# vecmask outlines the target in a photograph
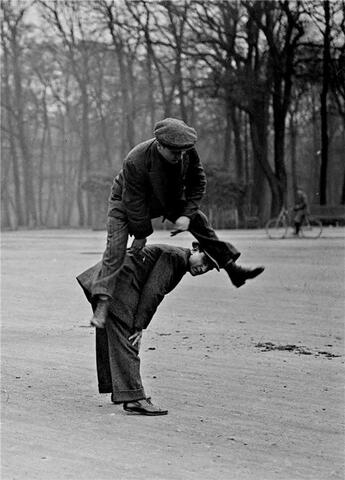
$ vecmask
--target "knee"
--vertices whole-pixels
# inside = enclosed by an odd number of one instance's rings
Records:
[[[209,224],[207,216],[199,209],[195,211],[190,218],[191,222],[191,226],[192,224],[194,226],[201,225],[205,226]]]

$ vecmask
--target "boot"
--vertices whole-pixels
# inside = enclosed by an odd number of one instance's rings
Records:
[[[107,298],[99,298],[92,318],[90,322],[90,325],[98,328],[104,328],[105,326],[108,311],[108,307],[109,299]]]
[[[246,280],[255,278],[263,272],[265,268],[264,266],[260,266],[252,269],[248,268],[242,267],[233,262],[232,262],[224,267],[229,276],[231,281],[236,288],[238,288],[245,284]]]

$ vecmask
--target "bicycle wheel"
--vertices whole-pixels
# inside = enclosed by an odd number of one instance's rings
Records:
[[[266,231],[267,234],[270,239],[281,239],[285,237],[287,233],[288,227],[286,220],[281,218],[276,218],[274,219],[270,219],[267,223],[265,227]]]
[[[301,233],[304,238],[306,238],[315,239],[320,237],[322,232],[322,225],[321,221],[316,218],[310,217],[306,217],[303,222],[301,226]]]

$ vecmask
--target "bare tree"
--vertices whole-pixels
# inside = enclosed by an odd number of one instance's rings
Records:
[[[339,27],[339,33],[338,37],[343,39],[342,40],[338,48],[339,54],[336,58],[332,57],[331,59],[331,72],[330,85],[338,111],[343,121],[343,142],[345,145],[345,1],[341,0],[341,8],[342,18]],[[341,203],[345,205],[345,168],[344,173],[341,197]]]
[[[22,226],[24,225],[23,205],[20,172],[16,141],[17,137],[15,126],[16,120],[15,113],[13,109],[13,93],[11,89],[11,84],[10,61],[9,57],[10,55],[8,41],[4,29],[5,21],[1,26],[1,36],[3,51],[2,89],[3,87],[2,98],[2,103],[3,113],[2,118],[7,120],[2,122],[3,139],[2,146],[2,160],[8,158],[4,151],[4,138],[7,137],[9,145],[8,160],[5,164],[6,166],[6,174],[2,179],[2,186],[1,191],[4,196],[4,203],[3,204],[6,209],[7,224],[11,224],[11,218],[9,205],[10,201],[10,194],[8,190],[9,186],[9,170],[12,163],[12,170],[14,189],[15,218],[17,225]]]
[[[325,17],[325,25],[323,49],[323,74],[322,89],[320,97],[321,101],[321,158],[320,181],[320,205],[326,204],[327,199],[326,195],[327,189],[327,177],[329,154],[328,113],[327,100],[328,100],[329,84],[330,53],[330,11],[329,0],[324,0],[323,4]]]
[[[191,2],[176,2],[162,1],[154,4],[145,0],[142,0],[134,4],[129,1],[125,2],[137,26],[137,32],[145,38],[147,67],[149,82],[148,89],[149,99],[148,103],[153,107],[155,103],[153,92],[153,88],[156,83],[159,85],[163,108],[163,116],[168,117],[172,115],[174,104],[179,117],[189,122],[192,112],[187,103],[188,89],[186,84],[188,68],[184,61],[185,53],[187,20]],[[151,125],[153,126],[154,115],[151,110]],[[157,77],[157,82],[154,82],[154,72]]]
[[[295,71],[295,61],[300,40],[304,34],[302,19],[303,10],[299,1],[293,3],[286,0],[278,3],[270,1],[253,3],[248,1],[244,3],[250,15],[264,35],[267,42],[269,57],[267,68],[267,76],[272,76],[272,94],[274,141],[274,157],[275,181],[272,190],[273,213],[280,209],[281,205],[286,203],[287,185],[287,178],[284,158],[285,154],[285,129],[286,119],[291,99],[291,93]]]
[[[125,20],[123,4],[118,4],[109,0],[100,0],[96,7],[101,25],[105,25],[108,31],[114,50],[115,55],[114,58],[117,64],[119,73],[119,88],[121,92],[121,110],[118,112],[125,121],[121,122],[122,128],[121,157],[124,158],[128,150],[135,145],[134,111],[133,92],[130,85],[133,83],[133,74],[131,67],[130,57],[132,53],[130,50],[130,42],[127,30],[128,25]]]
[[[56,31],[60,36],[62,41],[72,69],[73,74],[79,88],[81,104],[81,145],[79,161],[79,166],[77,200],[79,213],[79,225],[91,225],[92,221],[92,213],[91,200],[89,195],[87,195],[87,207],[86,214],[84,208],[82,184],[90,174],[91,169],[89,116],[90,112],[89,86],[90,78],[90,59],[95,45],[87,39],[84,22],[85,22],[83,4],[78,2],[71,2],[67,0],[58,1],[56,0],[47,2],[42,0],[39,0],[42,16]]]
[[[1,26],[2,52],[2,153],[3,157],[2,198],[3,225],[90,225],[93,221],[95,192],[84,189],[85,184],[98,185],[102,190],[98,200],[106,205],[108,179],[116,170],[131,147],[152,132],[155,121],[163,116],[179,116],[195,126],[199,133],[199,148],[209,172],[216,171],[207,201],[211,210],[218,207],[219,198],[212,200],[212,192],[217,192],[217,184],[229,194],[229,208],[246,206],[249,215],[259,215],[263,221],[268,213],[268,192],[271,197],[272,214],[276,212],[285,200],[287,187],[303,181],[315,200],[319,191],[320,173],[320,99],[326,25],[325,2],[292,1],[165,0],[154,2],[150,0],[94,0],[87,2],[64,0],[36,0],[33,5],[27,0],[2,2],[3,21]],[[329,3],[329,47],[327,101],[328,139],[331,154],[327,166],[327,201],[333,201],[339,196],[344,170],[341,159],[345,128],[338,121],[344,117],[344,0]],[[284,163],[287,151],[292,159],[292,181]],[[286,119],[290,120],[290,137],[285,135]],[[219,217],[219,225],[225,225],[224,219]],[[98,174],[104,179],[97,183]]]
[[[13,88],[12,103],[10,109],[12,118],[10,119],[11,139],[13,143],[13,137],[17,139],[22,159],[22,165],[24,181],[25,209],[26,224],[33,226],[37,226],[37,213],[34,189],[33,170],[33,163],[32,154],[28,137],[26,122],[25,101],[25,95],[23,89],[23,73],[22,68],[23,64],[22,53],[23,46],[21,44],[23,29],[22,22],[25,14],[30,4],[22,3],[14,5],[9,2],[3,2],[2,7],[4,20],[2,30],[2,39],[5,44],[5,49],[8,62],[11,61],[11,69],[13,77]],[[12,143],[12,162],[13,162],[16,193],[20,203],[19,179],[19,171],[15,146]],[[17,211],[20,212],[20,206],[17,204]]]

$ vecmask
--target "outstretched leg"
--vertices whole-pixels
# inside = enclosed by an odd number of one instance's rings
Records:
[[[222,268],[231,261],[236,261],[240,255],[240,252],[230,243],[221,241],[210,224],[206,216],[202,211],[198,210],[193,215],[190,220],[189,230],[195,238],[199,241],[200,245],[206,247],[210,253],[217,261]]]
[[[209,223],[205,214],[199,210],[191,217],[191,220],[189,230],[200,243],[201,247],[204,246],[217,261],[221,268],[223,268],[227,273],[232,283],[238,288],[245,284],[246,280],[252,279],[259,275],[264,271],[264,267],[260,266],[253,269],[243,267],[235,263],[240,255],[240,253],[231,243],[220,240],[214,230]]]

